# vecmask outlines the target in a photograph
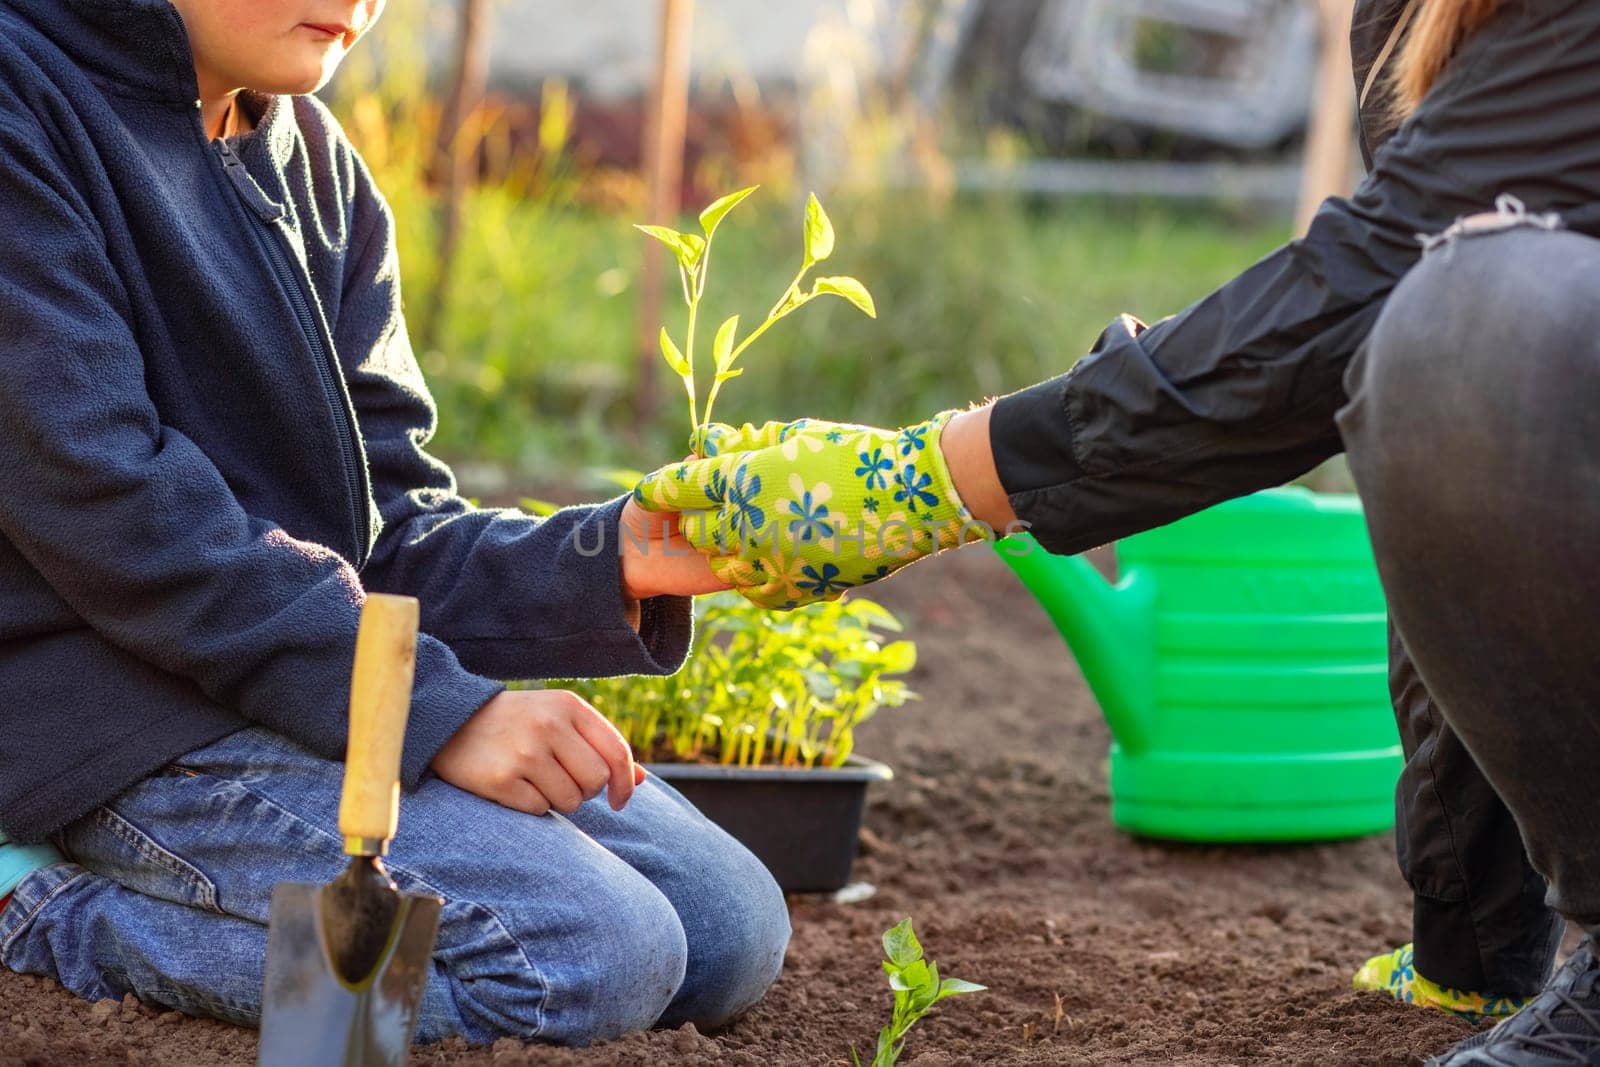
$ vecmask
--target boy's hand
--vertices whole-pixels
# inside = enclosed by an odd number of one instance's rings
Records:
[[[645,776],[645,770],[634,763],[630,746],[612,724],[582,698],[565,690],[508,691],[497,694],[475,713],[434,757],[431,766],[440,777],[451,784],[502,805],[537,816],[553,810],[569,815],[588,799],[608,789],[611,808],[621,811]]]
[[[680,527],[680,516],[672,512],[651,513],[641,508],[635,500],[629,499],[621,515],[621,540],[623,592],[628,599],[636,601],[659,595],[693,596],[727,589],[729,585],[714,574],[707,558],[685,538]]]

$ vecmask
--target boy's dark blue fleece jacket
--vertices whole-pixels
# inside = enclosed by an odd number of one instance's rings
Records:
[[[437,417],[406,336],[391,216],[368,172],[327,111],[310,97],[249,97],[259,128],[231,147],[207,141],[184,26],[168,0],[0,0],[0,828],[24,841],[42,838],[187,751],[256,722],[329,757],[342,758],[354,641],[364,590],[419,597],[423,624],[401,776],[414,787],[437,749],[503,685],[490,679],[672,671],[683,659],[690,631],[687,600],[647,600],[639,633],[625,619],[617,550],[620,501],[538,520],[515,510],[477,509],[457,495],[451,471],[424,451]]]

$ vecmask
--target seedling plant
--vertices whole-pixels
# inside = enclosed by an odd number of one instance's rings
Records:
[[[695,349],[698,315],[708,282],[712,245],[718,227],[731,210],[760,187],[753,186],[720,197],[698,215],[702,234],[684,233],[662,225],[637,225],[638,229],[664,244],[675,256],[688,315],[683,345],[678,344],[663,325],[658,338],[664,359],[684,385],[689,401],[691,433],[712,420],[714,405],[723,384],[744,372],[735,365],[746,350],[778,321],[823,295],[842,297],[870,317],[877,317],[874,301],[864,284],[851,276],[820,276],[813,279],[808,290],[802,287],[809,272],[832,254],[835,241],[834,227],[814,193],[807,198],[803,229],[803,253],[800,269],[758,326],[739,338],[740,315],[729,316],[717,329],[712,340],[713,379],[701,414],[695,377]]]
[[[882,963],[894,996],[894,1007],[890,1024],[879,1032],[874,1055],[869,1067],[894,1067],[904,1050],[907,1035],[914,1024],[928,1014],[937,1003],[952,996],[983,991],[987,987],[955,978],[940,978],[937,964],[924,958],[923,950],[912,929],[912,921],[909,917],[883,934],[883,947],[888,958]],[[862,1062],[853,1046],[851,1052],[855,1067],[862,1067]]]
[[[913,642],[885,638],[902,630],[899,621],[882,606],[863,598],[817,604],[781,614],[772,614],[729,591],[698,600],[695,646],[683,669],[673,676],[566,680],[547,684],[576,691],[610,719],[642,758],[665,758],[743,766],[838,767],[853,751],[855,728],[881,708],[898,706],[915,697],[899,677],[914,668],[916,654]]]

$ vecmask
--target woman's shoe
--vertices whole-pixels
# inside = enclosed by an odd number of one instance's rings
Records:
[[[1416,971],[1413,958],[1413,945],[1408,943],[1388,953],[1369,959],[1354,975],[1353,984],[1356,989],[1386,992],[1403,1002],[1450,1012],[1473,1022],[1510,1017],[1527,1004],[1531,998],[1507,997],[1455,989],[1438,985]]]
[[[1487,1032],[1474,1035],[1445,1054],[1429,1061],[1427,1067],[1600,1067],[1600,962],[1593,936],[1584,942],[1553,977],[1543,992],[1520,1011]]]

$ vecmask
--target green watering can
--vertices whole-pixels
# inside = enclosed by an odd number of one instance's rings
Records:
[[[1163,838],[1212,842],[1310,840],[1358,836],[1384,831],[1394,824],[1393,790],[1403,759],[1387,689],[1386,609],[1358,498],[1290,488],[1255,493],[1117,543],[1120,580],[1111,585],[1083,558],[1051,555],[1024,533],[996,543],[1001,556],[1042,604],[1076,656],[1114,734],[1109,763],[1113,821],[1129,832]]]

